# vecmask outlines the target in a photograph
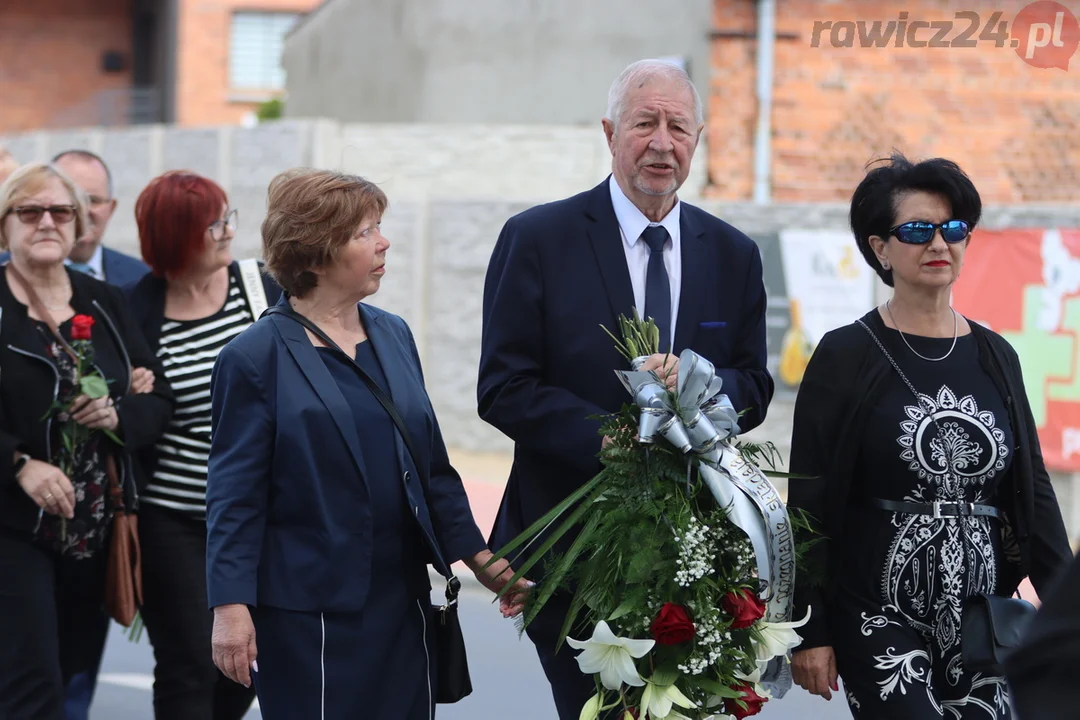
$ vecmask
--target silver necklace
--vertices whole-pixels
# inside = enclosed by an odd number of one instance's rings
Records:
[[[957,343],[958,335],[958,317],[954,308],[952,311],[954,322],[954,335],[952,344],[948,352],[943,356],[939,358],[928,358],[915,351],[906,338],[895,320],[891,311],[891,299],[886,304],[887,311],[889,315],[890,319],[900,335],[904,343],[911,352],[922,359],[931,362],[939,362],[949,357],[955,348]]]

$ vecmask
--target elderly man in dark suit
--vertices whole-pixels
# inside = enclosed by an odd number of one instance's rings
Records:
[[[712,362],[737,410],[746,411],[740,423],[743,433],[762,423],[775,386],[766,368],[765,295],[760,254],[754,242],[735,228],[677,197],[704,126],[701,100],[685,72],[670,63],[647,59],[630,65],[613,84],[603,126],[612,155],[612,174],[596,188],[567,199],[535,207],[506,221],[486,274],[478,396],[480,416],[515,441],[514,463],[491,539],[492,549],[501,547],[601,470],[599,421],[589,416],[614,412],[631,399],[613,373],[626,365],[600,326],[617,329],[617,315],[652,317],[660,328],[661,354],[650,357],[643,369],[677,370],[677,354],[689,347]],[[574,720],[595,689],[593,679],[581,673],[569,648],[555,653],[556,639],[569,608],[569,597],[555,595],[528,628],[552,688],[561,720]],[[556,549],[564,551],[573,538],[564,538]]]

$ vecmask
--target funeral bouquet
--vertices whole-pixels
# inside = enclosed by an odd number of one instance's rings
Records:
[[[769,698],[782,695],[790,685],[789,651],[802,641],[795,630],[809,618],[792,621],[792,591],[798,555],[794,532],[807,521],[788,512],[758,461],[773,465],[777,454],[772,444],[736,443],[739,418],[710,363],[689,349],[680,355],[675,386],[669,390],[660,371],[642,372],[638,369],[659,344],[654,323],[620,317],[622,340],[611,336],[634,370],[616,371],[633,400],[604,420],[600,432],[610,439],[601,450],[602,471],[497,553],[496,557],[509,557],[520,578],[544,560],[544,573],[526,599],[522,630],[557,590],[572,593],[571,607],[558,641],[582,652],[576,657],[582,672],[595,676],[596,693],[581,710],[581,720],[592,720],[612,710],[620,720],[698,720],[755,715]],[[565,535],[570,545],[563,553],[552,550]]]

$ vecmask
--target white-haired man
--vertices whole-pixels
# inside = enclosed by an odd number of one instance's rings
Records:
[[[532,208],[507,220],[491,258],[485,284],[478,399],[480,416],[515,441],[514,463],[491,538],[492,549],[500,548],[601,470],[599,422],[589,417],[617,411],[629,397],[612,370],[627,367],[600,325],[617,329],[617,315],[653,317],[660,329],[661,353],[671,350],[670,367],[683,349],[690,348],[713,362],[736,409],[747,411],[739,423],[743,433],[762,423],[775,386],[766,368],[765,295],[760,254],[754,242],[730,225],[678,198],[704,125],[701,101],[686,72],[668,62],[647,59],[628,66],[612,85],[603,127],[612,156],[612,174],[596,188],[567,199]],[[574,720],[595,690],[594,679],[581,673],[568,646],[555,653],[556,639],[569,609],[569,596],[556,594],[527,628],[548,677],[561,720]],[[651,356],[643,369],[661,368],[665,355]],[[564,538],[555,549],[564,552],[573,538]],[[571,636],[586,637],[591,631],[575,629]]]

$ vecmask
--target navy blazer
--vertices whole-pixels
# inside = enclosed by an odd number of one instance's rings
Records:
[[[370,586],[373,522],[367,487],[372,482],[401,482],[429,549],[436,547],[449,564],[487,548],[472,515],[460,477],[450,464],[440,430],[426,390],[411,330],[400,317],[360,303],[361,319],[388,381],[390,395],[410,431],[431,482],[426,494],[415,466],[399,436],[396,441],[400,472],[393,477],[374,477],[366,467],[353,415],[335,381],[301,325],[281,315],[266,315],[233,339],[219,354],[212,375],[212,435],[207,488],[207,582],[210,607],[235,603],[310,612],[356,612],[363,608]],[[431,559],[441,573],[449,570],[433,551]]]
[[[123,288],[132,285],[137,282],[144,276],[150,272],[150,268],[146,263],[139,259],[108,247],[103,247],[102,268],[105,275],[104,280],[110,284]]]
[[[606,180],[592,190],[567,199],[535,207],[509,219],[502,230],[488,267],[483,298],[483,331],[478,383],[479,416],[515,441],[514,463],[492,535],[492,549],[501,547],[601,470],[599,420],[589,417],[616,412],[632,400],[613,371],[630,368],[600,325],[618,335],[617,315],[633,316],[634,297],[619,226]],[[689,347],[713,363],[736,409],[747,411],[739,423],[742,433],[762,424],[775,387],[766,367],[765,294],[760,253],[754,242],[732,226],[683,201],[680,212],[682,281],[673,354]]]

